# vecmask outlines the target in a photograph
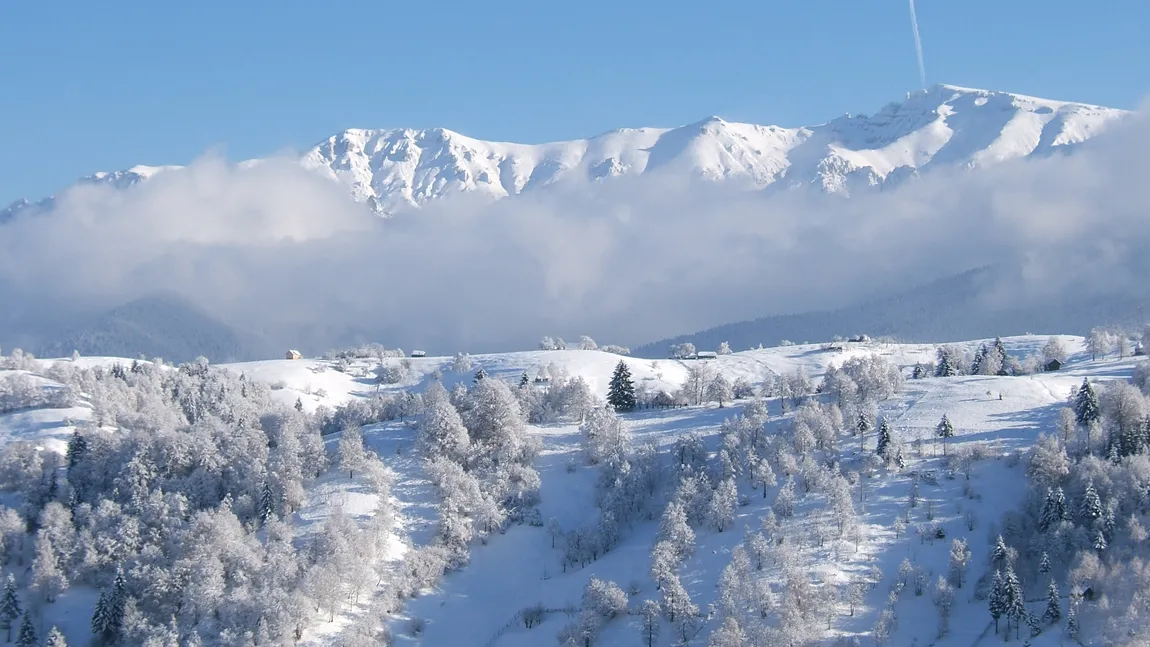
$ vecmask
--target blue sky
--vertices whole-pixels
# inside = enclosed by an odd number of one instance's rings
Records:
[[[39,198],[88,173],[145,164],[186,163],[209,148],[221,148],[234,160],[305,147],[346,127],[447,127],[479,138],[533,142],[589,136],[618,126],[675,126],[716,114],[728,119],[792,126],[822,122],[845,112],[870,113],[919,85],[907,3],[897,0],[714,0],[706,3],[586,0],[576,3],[510,1],[492,2],[226,2],[203,0],[193,3],[121,2],[3,3],[0,21],[0,205],[23,196]],[[1065,0],[918,0],[928,80],[1130,108],[1136,107],[1150,88],[1150,4],[1142,0],[1107,0],[1095,3]]]

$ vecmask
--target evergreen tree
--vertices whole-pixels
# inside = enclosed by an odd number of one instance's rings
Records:
[[[1044,612],[1042,618],[1052,624],[1057,622],[1061,617],[1060,596],[1055,581],[1051,579],[1047,592],[1047,604]]]
[[[936,433],[943,440],[944,456],[947,452],[947,441],[954,436],[954,428],[947,415],[945,413],[936,428]]]
[[[481,366],[476,372],[474,376],[474,383],[477,384],[481,381],[486,378],[487,375],[484,369]]]
[[[11,633],[15,620],[21,616],[22,611],[19,600],[17,596],[17,588],[15,580],[12,574],[9,574],[6,580],[2,598],[0,598],[0,626],[7,630],[7,641],[11,641],[12,637]]]
[[[866,434],[871,428],[871,423],[865,412],[860,412],[856,424],[857,429],[860,441],[860,453],[865,452],[865,438]]]
[[[1050,560],[1048,553],[1044,551],[1041,557],[1039,567],[1039,572],[1044,575],[1050,573],[1051,569],[1051,565]]]
[[[1093,548],[1100,553],[1105,551],[1108,547],[1108,543],[1103,532],[1099,529],[1095,535],[1093,543]]]
[[[73,432],[67,446],[66,455],[67,466],[69,470],[75,467],[77,463],[83,459],[87,454],[88,450],[88,442],[84,435],[78,430]]]
[[[16,645],[19,647],[39,647],[39,642],[33,622],[29,613],[25,611],[21,624],[19,634]]]
[[[985,344],[981,344],[972,361],[970,373],[974,375],[981,375],[989,353],[989,352]]]
[[[1063,521],[1067,519],[1065,496],[1061,486],[1055,490],[1048,488],[1047,494],[1043,505],[1039,522],[1039,528],[1044,531],[1057,526]]]
[[[1067,634],[1071,639],[1076,639],[1079,633],[1079,627],[1076,615],[1076,607],[1072,604],[1068,607],[1067,616],[1067,629],[1066,627]]]
[[[299,412],[303,412],[304,408],[301,398],[297,397],[297,400],[294,406],[295,410]]]
[[[111,634],[111,619],[107,593],[101,592],[94,610],[90,625],[93,635],[100,637],[105,637]]]
[[[262,526],[275,516],[275,510],[274,499],[269,479],[265,479],[262,489],[261,494],[259,512],[259,518]]]
[[[1055,489],[1054,511],[1055,510],[1057,521],[1067,521],[1070,519],[1066,503],[1065,494],[1061,486],[1060,486]]]
[[[116,576],[111,593],[108,598],[107,605],[109,619],[107,628],[113,636],[119,635],[122,626],[127,599],[126,583],[124,577],[122,567],[118,565]]]
[[[998,535],[995,546],[992,552],[992,562],[997,570],[1004,568],[1008,565],[1008,560],[1009,552],[1006,546],[1002,535]]]
[[[878,442],[876,449],[876,454],[885,460],[889,458],[892,442],[891,431],[888,423],[885,418],[880,422]]]
[[[954,364],[954,360],[951,356],[949,349],[941,347],[937,351],[937,361],[935,373],[935,377],[951,377],[957,375],[957,369]]]
[[[1099,495],[1094,487],[1092,479],[1087,485],[1080,508],[1080,515],[1083,520],[1084,524],[1090,524],[1101,518],[1104,512]]]
[[[53,626],[47,636],[44,647],[68,647],[66,640],[62,632],[57,627]]]
[[[1027,616],[1024,594],[1020,582],[1011,565],[1008,564],[1004,578],[1004,591],[1006,595],[1004,602],[1004,613],[1014,624],[1017,638],[1020,634],[1020,626]]]
[[[635,387],[628,368],[625,362],[621,360],[616,367],[610,382],[607,401],[617,411],[629,411],[634,409],[636,405]]]
[[[1079,390],[1075,399],[1074,408],[1077,420],[1079,424],[1088,425],[1101,419],[1101,413],[1099,399],[1097,394],[1089,380],[1084,378],[1083,383]]]
[[[1005,376],[1009,374],[1008,367],[1008,355],[1004,345],[1000,337],[996,337],[993,346],[993,353],[996,359],[997,369],[996,375]]]
[[[998,620],[1004,615],[1006,606],[1005,603],[1006,598],[1005,587],[1005,583],[1000,570],[996,570],[988,600],[989,611],[994,621],[996,635],[998,632]]]
[[[526,371],[524,371],[521,376],[519,384],[519,388],[526,388],[529,386],[530,382],[528,375]]]

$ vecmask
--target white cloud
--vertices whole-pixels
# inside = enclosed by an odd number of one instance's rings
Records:
[[[65,192],[52,213],[22,218],[0,228],[0,287],[34,318],[72,316],[161,290],[179,293],[230,324],[281,335],[305,324],[331,331],[352,327],[390,344],[427,346],[443,352],[526,346],[542,334],[591,334],[605,342],[636,343],[736,319],[838,305],[878,292],[890,292],[986,264],[1015,259],[1023,264],[1022,283],[987,287],[987,302],[1014,303],[1027,298],[1066,298],[1071,289],[1145,290],[1147,264],[1136,262],[1147,242],[1145,219],[1150,210],[1150,127],[1140,116],[1087,144],[1074,155],[1004,164],[984,171],[938,170],[899,189],[847,199],[802,193],[752,194],[656,176],[533,193],[491,204],[457,200],[384,222],[369,215],[337,186],[281,159],[241,170],[208,155],[182,172],[165,173],[125,192],[92,185]]]

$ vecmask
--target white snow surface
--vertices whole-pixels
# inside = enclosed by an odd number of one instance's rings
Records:
[[[1083,142],[1127,112],[1085,104],[1047,100],[1004,92],[937,85],[911,93],[901,102],[889,104],[873,115],[845,115],[823,124],[805,127],[786,127],[728,122],[716,116],[674,128],[622,128],[585,139],[537,144],[483,141],[443,128],[421,130],[352,128],[337,133],[304,152],[298,160],[301,165],[345,186],[351,196],[381,214],[390,214],[451,196],[466,194],[487,199],[506,198],[558,183],[569,185],[656,172],[678,179],[697,178],[749,189],[805,186],[840,195],[883,186],[940,166],[983,166],[1017,158],[1045,155],[1056,149]],[[179,167],[138,166],[124,171],[97,173],[83,180],[125,188]],[[10,215],[33,205],[21,200],[9,207]]]

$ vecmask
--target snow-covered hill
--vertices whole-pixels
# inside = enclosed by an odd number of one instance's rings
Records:
[[[809,186],[832,194],[849,195],[854,192],[894,185],[919,173],[941,166],[978,167],[1022,157],[1047,155],[1093,137],[1124,111],[1077,103],[1048,100],[1001,92],[937,85],[885,106],[874,115],[846,115],[823,124],[806,127],[781,127],[727,122],[715,116],[682,127],[619,129],[586,139],[533,145],[483,141],[442,128],[424,130],[352,128],[336,134],[302,154],[300,164],[345,186],[354,199],[385,215],[462,193],[498,200],[559,183],[601,182],[620,177],[660,172],[675,178],[699,178],[751,189]],[[136,167],[123,171],[96,174],[81,181],[127,187],[177,167]],[[36,206],[50,206],[51,199],[36,204],[23,200],[0,212],[0,222]]]
[[[772,565],[753,575],[782,597],[784,560],[796,560],[809,574],[809,603],[823,609],[808,645],[870,644],[885,612],[899,613],[885,645],[945,645],[998,644],[977,580],[989,570],[993,541],[1005,515],[1026,497],[1027,464],[1020,460],[1041,433],[1054,433],[1068,393],[1087,377],[1098,385],[1129,378],[1142,358],[1089,358],[1081,338],[1062,338],[1069,359],[1061,371],[1013,377],[972,375],[912,380],[876,407],[905,453],[906,466],[865,467],[876,438],[872,434],[863,453],[847,423],[832,454],[845,474],[858,469],[863,480],[852,488],[854,529],[836,538],[831,521],[832,508],[817,486],[799,499],[792,519],[764,521],[785,479],[767,490],[738,480],[741,499],[730,526],[721,531],[699,524],[691,553],[678,567],[684,590],[701,609],[692,645],[749,643],[706,643],[721,623],[722,593],[744,541],[776,522]],[[649,572],[660,530],[657,515],[628,521],[616,546],[588,563],[564,568],[550,527],[516,523],[472,546],[470,562],[388,615],[393,644],[507,647],[556,644],[555,635],[577,614],[585,584],[593,577],[613,581],[628,590],[627,612],[604,621],[597,645],[640,644],[641,601],[661,596]],[[584,379],[599,398],[619,357],[605,352],[571,350],[520,352],[473,356],[467,371],[447,357],[408,358],[410,370],[396,384],[377,386],[372,379],[379,360],[274,360],[226,365],[228,371],[271,386],[274,399],[309,411],[374,398],[379,390],[420,392],[437,380],[448,386],[472,382],[474,370],[511,382],[546,371]],[[673,389],[682,384],[690,367],[704,363],[731,382],[741,379],[759,386],[766,375],[801,372],[817,380],[829,367],[854,357],[879,356],[903,368],[934,358],[934,345],[865,342],[834,349],[814,344],[769,348],[692,361],[623,358],[640,388]],[[363,441],[392,470],[396,528],[379,560],[393,561],[431,542],[442,514],[440,502],[414,444],[416,421],[392,420],[364,426]],[[527,427],[542,447],[534,465],[540,475],[541,517],[567,532],[595,523],[598,467],[586,463],[583,434],[572,421]],[[721,447],[723,421],[743,412],[744,402],[728,403],[721,409],[714,404],[638,411],[621,416],[636,445],[651,443],[662,463],[675,464],[673,445],[686,434],[695,434],[710,453]],[[331,468],[309,483],[302,507],[290,518],[301,538],[320,532],[336,512],[368,524],[379,497],[358,477]],[[78,393],[69,408],[26,408],[0,414],[0,445],[23,440],[59,452],[72,431],[99,409],[88,393]],[[314,646],[376,643],[353,640],[352,629],[378,610],[368,594],[341,601],[339,612],[308,617],[301,643]],[[969,541],[967,586],[955,592],[947,634],[939,638],[932,595],[914,593],[908,576],[920,575],[927,584],[948,573],[952,538]],[[79,581],[42,610],[45,623],[60,625],[74,645],[86,642],[96,591]],[[28,369],[0,371],[0,379],[25,380],[28,389],[46,394],[66,387],[48,376],[66,377],[69,369],[129,363],[112,357],[27,362]],[[765,432],[788,439],[798,414],[777,396],[766,397]],[[1100,622],[1115,613],[1089,601],[1081,606],[1082,644],[1103,645]],[[1007,353],[1018,358],[1038,352],[1049,338],[1028,336],[1003,339]],[[1044,577],[1026,577],[1028,612],[1042,613]],[[1062,624],[1052,623],[1030,644],[1046,647],[1062,644]],[[660,621],[663,631],[650,645],[676,645],[681,624]],[[548,611],[533,628],[523,626],[521,612],[536,603]],[[946,413],[956,434],[941,448],[934,428]],[[327,436],[328,453],[336,453],[340,433]],[[969,351],[991,340],[960,343]],[[383,592],[390,584],[385,578],[373,585]]]

